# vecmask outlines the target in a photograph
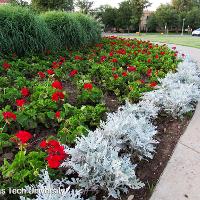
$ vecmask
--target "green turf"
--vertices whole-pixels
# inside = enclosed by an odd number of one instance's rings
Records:
[[[143,39],[152,41],[153,42],[159,42],[163,43],[174,44],[186,46],[198,48],[200,49],[200,37],[192,37],[191,35],[187,35],[181,36],[180,34],[178,35],[170,35],[152,34],[142,34],[139,36],[135,34],[132,35],[134,36],[130,36],[139,39]]]

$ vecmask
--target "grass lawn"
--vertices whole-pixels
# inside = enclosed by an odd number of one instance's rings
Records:
[[[143,39],[153,41],[151,42],[156,42],[167,43],[180,45],[192,47],[199,48],[200,50],[200,37],[193,37],[190,35],[181,36],[180,34],[178,35],[170,35],[152,34],[141,34],[141,36],[139,36],[135,34],[133,34],[133,36],[129,35],[132,37],[139,39]]]

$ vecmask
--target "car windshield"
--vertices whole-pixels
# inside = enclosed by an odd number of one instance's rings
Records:
[[[200,27],[199,29],[196,30],[199,31],[200,31]]]

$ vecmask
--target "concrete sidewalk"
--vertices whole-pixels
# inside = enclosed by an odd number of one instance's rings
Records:
[[[194,115],[192,120],[186,130],[186,131],[179,141],[171,158],[160,179],[150,200],[200,200],[200,102],[197,107]],[[175,45],[178,49],[187,54],[190,54],[191,58],[197,62],[200,67],[200,49],[191,48],[189,47],[184,47]]]

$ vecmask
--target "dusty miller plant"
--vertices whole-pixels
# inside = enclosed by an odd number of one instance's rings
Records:
[[[70,190],[70,187],[69,187],[65,189],[61,189],[61,192],[59,192],[59,188],[65,188],[65,185],[64,185],[67,181],[67,179],[58,180],[52,181],[50,178],[47,170],[42,170],[42,172],[40,175],[40,180],[38,184],[36,185],[34,185],[26,186],[25,189],[29,194],[33,191],[38,191],[35,198],[31,199],[33,200],[84,200],[82,199],[80,191],[76,190]],[[30,198],[28,198],[21,196],[20,199],[23,200],[31,200]]]
[[[75,184],[77,184],[82,188],[86,190],[91,190],[95,191],[101,189],[108,192],[108,196],[116,198],[120,197],[120,191],[127,192],[129,188],[138,189],[144,186],[137,178],[135,172],[136,165],[131,164],[129,156],[119,157],[119,149],[112,145],[112,143],[104,137],[101,132],[97,130],[94,134],[94,132],[90,132],[88,136],[78,139],[75,148],[67,148],[66,151],[71,154],[71,158],[64,163],[63,162],[63,166],[71,167],[75,171],[79,174],[80,179],[77,179]]]

